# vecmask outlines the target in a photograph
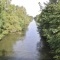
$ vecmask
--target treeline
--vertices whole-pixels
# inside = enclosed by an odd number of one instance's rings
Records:
[[[45,10],[44,8],[41,13],[38,17],[38,21],[37,19],[38,25],[38,29],[42,38],[43,36],[45,39],[49,44],[51,49],[51,53],[53,54],[53,58],[56,60],[60,60],[60,1],[58,0],[59,1],[55,0],[50,0],[50,1],[46,7],[45,6]],[[36,16],[35,19],[37,18]]]
[[[10,4],[11,2],[11,0],[0,0],[0,39],[1,39],[7,34],[11,32],[19,32],[23,30],[24,30],[25,26],[27,26],[27,24],[31,21],[32,17],[27,15],[26,10],[23,6],[21,7]]]

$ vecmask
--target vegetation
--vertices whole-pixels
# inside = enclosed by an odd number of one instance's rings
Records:
[[[25,25],[26,27],[27,25],[31,19],[32,17],[27,15],[26,10],[24,7],[21,7],[10,4],[11,0],[0,0],[0,39],[1,39],[7,34],[13,32],[20,32],[25,29]]]
[[[46,8],[42,10],[41,14],[39,16],[38,21],[37,19],[38,25],[38,29],[41,35],[41,38],[43,36],[49,44],[51,49],[51,53],[54,54],[54,57],[52,57],[56,59],[54,60],[60,60],[60,1],[56,2],[57,1],[53,1],[53,3],[49,3],[46,7]],[[49,1],[51,2],[52,0]]]

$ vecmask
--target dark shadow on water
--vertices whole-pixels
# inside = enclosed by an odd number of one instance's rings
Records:
[[[1,54],[0,59],[1,60],[8,60],[4,57],[6,57],[7,51],[4,49],[0,51]]]
[[[47,41],[42,38],[40,41],[40,42],[37,43],[38,56],[38,60],[54,60],[52,54],[50,53],[50,49],[49,44],[46,42]]]
[[[2,56],[6,56],[7,52],[7,51],[3,49],[1,52],[2,54]]]
[[[22,58],[10,57],[0,57],[0,60],[35,60],[37,59],[26,58]]]

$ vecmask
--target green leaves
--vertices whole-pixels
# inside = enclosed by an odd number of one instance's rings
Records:
[[[24,7],[21,7],[13,5],[10,4],[10,0],[0,0],[0,39],[2,39],[2,37],[11,32],[21,32],[23,30],[27,27],[27,23],[28,25],[32,17],[27,15],[26,10]]]
[[[60,2],[59,2],[55,4],[50,4],[47,6],[46,7],[46,8],[42,10],[41,15],[40,13],[39,18],[37,22],[39,23],[38,27],[42,27],[40,28],[42,29],[38,28],[39,30],[39,32],[42,32],[40,34],[45,37],[46,37],[46,39],[50,46],[53,50],[54,54],[57,54],[53,57],[57,59],[55,60],[60,60],[60,54],[59,56],[60,52]],[[53,2],[55,3],[54,0]],[[53,0],[51,0],[51,1],[52,1]]]

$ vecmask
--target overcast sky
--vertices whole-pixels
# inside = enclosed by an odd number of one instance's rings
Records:
[[[12,2],[11,3],[16,5],[23,6],[26,8],[27,14],[28,14],[34,17],[35,16],[38,14],[39,14],[40,10],[40,8],[38,4],[39,1],[44,7],[43,2],[48,2],[50,0],[12,0]]]

